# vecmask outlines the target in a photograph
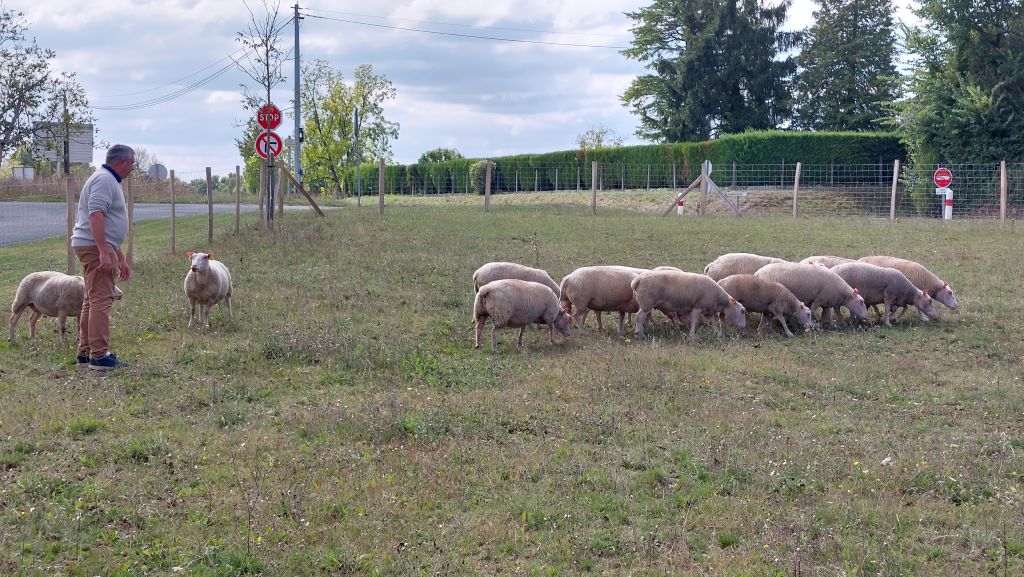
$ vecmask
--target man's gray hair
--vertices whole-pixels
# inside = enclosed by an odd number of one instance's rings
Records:
[[[135,156],[134,150],[129,146],[121,144],[115,144],[108,149],[105,161],[107,165],[111,165],[125,158],[131,158]]]

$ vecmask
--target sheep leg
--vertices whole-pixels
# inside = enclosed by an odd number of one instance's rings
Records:
[[[549,339],[552,344],[554,344],[555,340],[555,328],[554,323],[549,323],[551,324],[548,324],[549,335]]]
[[[793,333],[790,330],[783,315],[779,314],[775,314],[774,317],[780,324],[784,330],[786,337],[793,337]],[[762,316],[762,321],[764,318]]]
[[[481,315],[476,318],[475,323],[475,347],[473,348],[479,349],[480,345],[480,340],[482,333],[483,327],[486,321],[486,316]]]
[[[759,323],[755,331],[758,336],[763,336],[763,330],[766,324],[766,315],[762,312]]]
[[[896,317],[894,318],[895,322],[900,322],[903,318],[908,309],[908,305],[903,305],[905,306],[900,307],[900,311]]]
[[[60,330],[61,338],[61,344],[66,346],[66,334],[67,314],[63,312],[58,314],[58,325]]]
[[[522,327],[520,327],[518,337],[517,343],[517,347],[522,350],[523,344],[523,337],[525,330],[526,326],[525,325]]]
[[[651,312],[640,309],[636,315],[634,322],[634,335],[636,339],[645,338],[644,328],[645,322],[650,313]]]
[[[188,327],[190,330],[193,326],[193,324],[196,314],[196,300],[189,298],[190,308],[190,313]]]
[[[41,311],[40,311],[34,306],[30,305],[33,311],[29,318],[30,330],[30,339],[34,339],[36,335],[36,322],[42,315]]]
[[[497,352],[497,334],[499,329],[496,325],[492,325],[491,338],[492,352]]]
[[[229,320],[233,318],[231,302],[231,296],[230,291],[225,297],[225,304],[226,304],[229,316]]]
[[[207,303],[200,306],[201,322],[203,329],[209,329],[209,320],[210,312],[212,308],[212,304]]]
[[[623,312],[619,312],[619,316],[618,333],[620,337],[624,336],[625,332],[624,330],[626,315],[627,314]]]
[[[573,314],[573,319],[581,336],[584,334],[584,326],[586,318],[590,310],[582,307],[577,307],[576,311]]]
[[[701,313],[701,309],[695,308],[690,311],[690,324],[689,337],[692,341],[696,339],[696,326],[699,320]]]
[[[14,340],[15,331],[15,327],[20,317],[24,311],[25,307],[22,307],[15,311],[14,311],[9,321],[9,340],[12,341]]]
[[[595,311],[595,313],[597,321],[598,330],[599,332],[603,332],[602,314],[602,311],[597,310],[599,311]]]

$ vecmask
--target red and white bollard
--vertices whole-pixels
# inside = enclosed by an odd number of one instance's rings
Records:
[[[677,215],[682,216],[685,214],[685,201],[684,199],[680,199],[677,203]]]
[[[936,195],[941,196],[943,204],[943,220],[951,220],[953,213],[953,190],[947,187],[940,187],[936,189]]]

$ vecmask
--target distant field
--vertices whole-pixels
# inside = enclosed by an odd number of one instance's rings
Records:
[[[589,215],[587,201],[516,206],[504,194],[486,214],[479,196],[464,202],[390,199],[386,215],[376,214],[376,197],[317,216],[288,213],[270,238],[245,214],[243,232],[205,245],[205,226],[180,226],[178,246],[213,250],[235,277],[235,317],[215,307],[209,333],[189,332],[182,282],[188,266],[184,254],[167,255],[168,223],[150,220],[137,226],[135,275],[113,313],[113,349],[133,366],[106,378],[75,374],[72,347],[60,347],[52,319],[41,319],[42,337],[29,342],[25,315],[14,343],[0,341],[0,575],[741,575],[760,576],[905,575],[1012,576],[1024,573],[1024,293],[1024,231],[1009,223],[963,222],[761,218],[659,218],[650,214],[665,207],[665,196]],[[595,332],[550,344],[545,331],[527,330],[525,351],[516,351],[512,331],[503,334],[498,353],[472,349],[472,271],[489,260],[512,260],[544,268],[557,278],[584,264],[672,265],[691,271],[730,251],[749,251],[795,259],[814,254],[894,254],[922,261],[956,288],[962,310],[889,328],[827,330],[786,340],[777,333],[761,338],[729,328],[721,339],[703,324],[694,344],[660,323],[643,343]],[[64,268],[64,240],[54,239],[0,250],[0,322],[20,278],[29,271]],[[217,230],[228,231],[229,216],[218,216]]]

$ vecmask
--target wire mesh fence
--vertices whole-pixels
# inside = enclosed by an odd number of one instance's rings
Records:
[[[556,165],[492,164],[488,187],[485,174],[466,166],[430,165],[392,166],[381,172],[362,171],[359,194],[365,195],[483,195],[488,188],[495,195],[533,193],[561,195],[543,199],[567,204],[595,202],[597,207],[611,206],[655,213],[670,211],[677,196],[686,190],[682,214],[792,217],[943,218],[944,205],[951,201],[951,219],[1015,219],[1024,214],[1024,164],[985,163],[946,165],[953,175],[951,199],[937,193],[932,178],[937,166],[899,166],[891,161],[860,165],[840,164],[807,165],[783,162],[776,164],[731,164],[710,167],[707,185],[701,185],[701,166],[688,164],[562,164]],[[75,203],[86,176],[78,175],[67,181],[58,177],[0,181],[0,246],[17,242],[25,232],[58,236],[66,234],[67,213],[65,204],[69,194]],[[237,167],[215,170],[195,170],[175,171],[174,178],[158,182],[134,173],[125,186],[136,204],[167,203],[174,197],[178,216],[207,212],[208,187],[217,211],[231,211],[237,195],[245,210],[254,210],[260,198],[255,189],[246,185]],[[138,218],[159,218],[160,211],[140,211]],[[51,203],[50,209],[26,208],[26,204]]]

